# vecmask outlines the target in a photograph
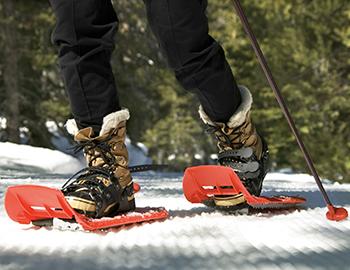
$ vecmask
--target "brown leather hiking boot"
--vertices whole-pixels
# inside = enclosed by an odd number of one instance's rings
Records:
[[[77,173],[62,189],[69,204],[76,210],[88,216],[95,217],[111,216],[121,212],[131,211],[135,209],[134,193],[132,180],[130,172],[128,168],[128,153],[125,145],[126,129],[126,122],[129,118],[129,111],[125,109],[105,116],[99,135],[95,136],[93,129],[89,127],[79,130],[74,120],[69,120],[66,125],[68,132],[74,135],[74,139],[78,144],[78,148],[83,149],[86,159],[88,167]]]
[[[240,90],[242,101],[240,105],[236,111],[226,123],[220,123],[211,121],[200,105],[199,113],[201,118],[208,128],[208,131],[214,134],[218,141],[217,145],[219,150],[218,159],[220,165],[231,167],[238,175],[245,186],[252,195],[260,196],[261,191],[264,178],[267,172],[268,154],[268,150],[267,145],[263,138],[259,135],[252,121],[250,113],[253,100],[250,91],[246,88],[240,85]],[[231,197],[226,196],[220,197],[215,197],[215,204],[218,206],[233,206],[245,202],[242,193]]]

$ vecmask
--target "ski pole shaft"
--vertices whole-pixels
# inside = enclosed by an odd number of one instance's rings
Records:
[[[286,119],[292,131],[303,154],[307,164],[320,190],[327,205],[332,205],[330,200],[323,186],[315,167],[310,155],[300,135],[292,117],[285,102],[280,90],[275,80],[269,67],[266,59],[252,30],[239,0],[232,0],[233,4],[238,15],[243,25],[244,29],[250,40],[253,48],[269,84],[272,89]]]

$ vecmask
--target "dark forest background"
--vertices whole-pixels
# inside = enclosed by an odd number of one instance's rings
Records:
[[[350,0],[275,0],[253,1],[244,0],[243,4],[253,27],[304,139],[322,176],[339,181],[350,181],[350,37]],[[169,156],[176,157],[171,161],[180,168],[190,164],[209,162],[210,154],[215,153],[215,143],[204,132],[197,113],[198,101],[190,94],[181,89],[168,69],[146,22],[143,1],[117,0],[114,4],[120,20],[120,29],[112,62],[123,107],[131,109],[132,117],[128,127],[130,139],[146,143],[155,162],[168,163]],[[54,121],[63,129],[63,123],[71,116],[67,99],[57,64],[56,50],[50,42],[50,36],[55,23],[48,1],[0,0],[0,117],[7,120],[6,128],[0,130],[0,141],[20,142],[20,133],[25,136],[27,144],[52,148],[51,136],[45,124],[48,120]],[[304,160],[265,79],[233,8],[230,0],[209,0],[208,14],[211,33],[223,46],[238,82],[251,88],[255,101],[253,116],[258,127],[269,142],[273,168],[291,168],[295,170],[306,171]]]

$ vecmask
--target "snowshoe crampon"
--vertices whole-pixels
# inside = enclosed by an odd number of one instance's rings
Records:
[[[99,219],[88,218],[84,215],[77,213],[68,203],[60,190],[43,186],[33,185],[21,185],[17,186],[8,187],[5,197],[5,208],[9,217],[16,222],[23,224],[49,224],[47,221],[57,218],[64,220],[74,220],[81,225],[83,229],[92,231],[102,229],[137,223],[147,222],[157,220],[163,220],[167,218],[169,214],[164,208],[138,208],[134,211],[112,217],[107,217]],[[136,193],[140,188],[138,184],[134,184],[134,189]]]
[[[245,203],[254,208],[290,208],[303,203],[307,200],[300,197],[282,196],[270,197],[260,196],[260,197],[251,195],[244,186],[239,178],[232,168],[221,166],[216,166],[208,165],[206,166],[201,166],[191,167],[186,169],[183,181],[183,189],[186,199],[192,203],[204,203],[214,200],[214,196],[234,196],[240,194],[244,196]]]

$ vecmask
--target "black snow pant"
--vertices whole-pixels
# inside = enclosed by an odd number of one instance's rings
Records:
[[[90,126],[98,128],[101,124],[104,116],[121,108],[119,102],[114,78],[110,62],[112,52],[114,48],[114,38],[118,25],[118,19],[110,0],[49,0],[56,16],[56,26],[52,36],[54,44],[59,47],[59,63],[68,95],[73,115],[80,128]],[[211,120],[223,122],[227,121],[240,104],[241,99],[238,88],[221,46],[208,34],[208,21],[205,13],[208,0],[144,0],[146,7],[149,24],[159,43],[162,50],[168,61],[170,67],[174,72],[177,79],[184,89],[194,92],[198,97],[201,104]]]

